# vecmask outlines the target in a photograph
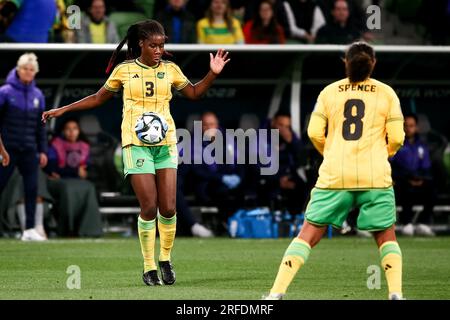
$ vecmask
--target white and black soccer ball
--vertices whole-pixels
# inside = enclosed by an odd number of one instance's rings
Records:
[[[165,119],[160,115],[156,113],[152,112],[145,112],[137,121],[135,127],[135,132],[139,140],[147,144],[156,144],[161,142],[165,137],[168,129],[168,125]]]

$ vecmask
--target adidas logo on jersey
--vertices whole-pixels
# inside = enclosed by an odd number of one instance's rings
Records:
[[[131,78],[135,78],[133,79],[138,78],[140,77],[138,76],[140,75],[136,74]]]

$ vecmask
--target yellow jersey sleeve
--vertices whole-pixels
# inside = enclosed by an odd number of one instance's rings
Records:
[[[184,89],[190,82],[180,69],[178,65],[171,63],[170,65],[172,69],[172,84],[175,89],[179,91],[180,90]]]
[[[307,132],[308,130],[308,135],[316,149],[323,155],[326,138],[325,134],[328,120],[324,102],[323,92],[322,91],[317,100],[315,107],[313,111],[309,122]]]
[[[122,87],[122,75],[121,68],[122,70],[122,65],[117,65],[107,80],[104,85],[104,88],[109,91],[116,92],[120,91]]]
[[[401,109],[400,102],[395,92],[392,92],[392,97],[386,121],[386,129],[388,145],[388,153],[389,157],[394,156],[396,152],[400,149],[403,144],[405,135],[403,126],[404,122],[403,115]]]

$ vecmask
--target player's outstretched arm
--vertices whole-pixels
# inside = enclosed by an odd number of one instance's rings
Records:
[[[215,55],[215,56],[210,52],[210,69],[206,76],[200,81],[193,85],[191,84],[187,85],[184,89],[181,90],[181,93],[188,98],[193,100],[198,99],[203,96],[216,78],[222,71],[224,67],[231,59],[227,59],[228,53],[223,50],[224,49],[219,49]]]
[[[112,97],[113,97],[114,93],[105,89],[103,86],[98,92],[66,106],[54,109],[42,113],[42,121],[45,123],[48,119],[60,117],[65,113],[71,111],[78,111],[90,109],[97,107],[101,105]]]
[[[387,122],[386,125],[387,140],[388,156],[393,157],[396,153],[402,146],[404,142],[405,135],[403,125],[403,118],[397,118]]]
[[[309,137],[311,141],[319,153],[323,155],[326,137],[325,134],[327,126],[327,120],[323,117],[313,113],[311,116],[307,131]]]

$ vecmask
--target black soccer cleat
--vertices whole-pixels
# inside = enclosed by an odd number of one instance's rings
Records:
[[[176,279],[175,273],[173,269],[173,266],[170,261],[159,261],[159,265],[161,274],[162,280],[165,285],[171,285],[175,283]]]
[[[158,286],[162,285],[162,283],[158,275],[157,270],[151,270],[143,274],[142,278],[144,283],[149,286]]]

